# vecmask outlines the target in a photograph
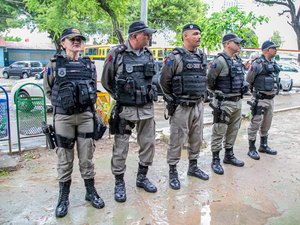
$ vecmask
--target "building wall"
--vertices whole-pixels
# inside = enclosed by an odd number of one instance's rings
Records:
[[[0,47],[0,68],[4,67],[4,48],[2,47]]]
[[[56,52],[55,50],[48,50],[32,49],[34,50],[28,49],[17,49],[7,48],[8,55],[8,59],[6,63],[9,65],[14,62],[17,61],[41,61],[43,65],[46,65],[49,61],[50,58],[53,57]]]

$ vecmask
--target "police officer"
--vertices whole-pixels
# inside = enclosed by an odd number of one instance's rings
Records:
[[[250,124],[248,128],[248,135],[249,147],[248,156],[256,160],[260,160],[260,156],[256,149],[255,143],[258,130],[260,131],[260,146],[258,150],[259,152],[273,155],[277,155],[277,151],[272,149],[268,145],[268,132],[270,128],[272,121],[274,105],[274,97],[279,87],[278,81],[279,67],[273,59],[276,54],[278,46],[272,42],[268,40],[263,43],[261,48],[262,50],[262,55],[254,60],[246,76],[246,80],[249,82],[250,86],[253,91],[252,103],[251,108],[252,116]]]
[[[86,190],[85,200],[90,201],[95,208],[104,208],[104,202],[99,196],[94,186],[94,165],[92,161],[95,148],[93,137],[94,120],[93,119],[93,106],[96,100],[96,72],[94,64],[87,58],[83,58],[79,57],[83,41],[86,40],[79,30],[71,27],[64,30],[60,38],[60,42],[61,48],[65,51],[65,55],[58,54],[52,59],[47,66],[46,76],[44,76],[44,88],[46,92],[46,96],[50,99],[54,109],[54,124],[58,147],[55,149],[58,157],[58,166],[57,166],[59,185],[59,198],[55,213],[57,217],[64,217],[68,211],[71,176],[73,170],[74,152],[74,146],[76,141],[80,172],[85,184]]]
[[[206,55],[198,48],[201,40],[201,30],[197,24],[188,24],[183,27],[182,31],[183,47],[174,49],[166,59],[162,68],[160,82],[161,87],[166,97],[172,101],[176,108],[173,113],[169,112],[170,118],[170,134],[169,145],[167,155],[167,162],[169,165],[169,184],[172,189],[180,189],[180,183],[176,166],[180,159],[181,151],[186,140],[188,140],[189,145],[188,150],[189,166],[187,174],[207,181],[210,177],[197,166],[197,161],[200,152],[200,148],[203,138],[203,114],[204,108],[203,101],[203,97],[206,91],[207,82],[206,79]]]
[[[241,122],[241,111],[242,103],[241,99],[244,80],[243,66],[240,60],[237,60],[235,55],[240,49],[240,45],[243,40],[233,33],[229,33],[224,35],[222,40],[224,51],[217,56],[209,65],[207,77],[208,79],[208,88],[214,95],[213,103],[211,105],[214,109],[214,123],[212,128],[211,149],[213,155],[211,167],[215,173],[222,175],[224,171],[220,163],[219,153],[222,149],[222,142],[225,149],[225,154],[223,163],[240,167],[244,166],[244,162],[236,158],[233,152],[233,148]]]
[[[135,21],[129,26],[128,35],[128,40],[123,44],[119,45],[111,50],[106,59],[104,65],[102,77],[102,85],[116,101],[116,105],[112,112],[110,120],[110,130],[114,135],[113,155],[111,161],[111,168],[112,172],[115,177],[115,188],[114,197],[117,202],[126,202],[126,191],[124,179],[124,174],[126,170],[126,160],[129,148],[129,137],[134,126],[136,127],[137,135],[137,141],[140,147],[139,152],[139,162],[136,182],[136,186],[142,188],[146,191],[152,193],[156,192],[157,188],[147,179],[148,166],[152,165],[155,148],[155,132],[154,109],[153,101],[157,99],[157,93],[153,84],[152,86],[152,78],[155,73],[154,66],[154,60],[152,54],[147,46],[152,35],[157,30],[149,28],[143,21]]]

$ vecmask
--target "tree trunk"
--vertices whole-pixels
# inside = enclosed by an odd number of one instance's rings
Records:
[[[111,18],[114,32],[115,32],[120,44],[124,43],[124,40],[122,34],[120,30],[119,21],[118,23],[117,17],[114,11],[111,9],[106,1],[107,0],[97,0],[97,1],[100,5],[100,6],[104,11],[108,13]]]

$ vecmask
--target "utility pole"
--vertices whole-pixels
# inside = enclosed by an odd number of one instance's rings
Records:
[[[148,0],[141,0],[141,20],[145,22],[146,25],[147,23],[148,7]]]

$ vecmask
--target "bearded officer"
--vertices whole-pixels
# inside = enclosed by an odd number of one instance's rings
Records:
[[[225,154],[223,163],[233,165],[239,167],[243,167],[245,163],[234,156],[233,148],[241,122],[242,95],[244,82],[243,64],[234,55],[239,52],[242,39],[231,33],[223,35],[222,45],[223,44],[224,51],[221,53],[210,63],[207,76],[208,80],[208,88],[214,95],[213,103],[210,105],[213,107],[214,123],[212,128],[211,145],[211,150],[213,156],[211,166],[213,171],[218,174],[222,175],[224,172],[223,168],[220,163],[220,159],[219,154],[223,146],[225,149]]]
[[[278,80],[279,68],[277,64],[273,59],[276,54],[278,46],[268,40],[262,44],[262,55],[254,60],[247,74],[246,79],[249,83],[253,93],[251,110],[252,116],[250,124],[248,128],[248,135],[249,147],[248,156],[255,160],[259,160],[260,156],[256,149],[255,145],[257,133],[259,130],[260,140],[260,145],[258,151],[264,153],[272,155],[276,155],[278,151],[271,149],[268,145],[268,138],[269,130],[271,126],[273,116],[274,104],[274,99],[275,95],[278,90],[279,86]]]
[[[125,44],[120,45],[112,49],[108,55],[104,64],[102,79],[102,85],[111,95],[115,99],[117,103],[112,112],[110,120],[110,131],[114,136],[113,154],[111,161],[111,168],[112,172],[115,177],[115,190],[114,197],[117,202],[125,202],[127,198],[124,177],[126,169],[126,160],[129,149],[129,138],[131,134],[131,130],[136,126],[137,136],[137,141],[140,147],[139,152],[139,162],[136,182],[136,186],[143,189],[148,192],[153,193],[157,191],[156,187],[147,177],[148,168],[153,162],[155,147],[155,133],[154,110],[153,101],[157,99],[157,95],[156,86],[152,85],[152,78],[155,73],[154,66],[154,60],[151,52],[147,46],[152,35],[156,30],[150,28],[142,21],[135,21],[129,26],[128,35],[128,39]]]
[[[203,97],[206,91],[206,55],[198,48],[201,40],[201,30],[199,26],[195,24],[188,24],[183,27],[182,31],[183,47],[174,49],[166,59],[161,72],[160,84],[168,103],[174,105],[174,113],[169,110],[170,120],[170,136],[167,157],[167,162],[169,165],[169,184],[172,189],[180,189],[180,181],[178,177],[178,172],[176,166],[181,158],[181,150],[187,139],[189,145],[188,150],[189,165],[187,174],[207,181],[210,177],[197,166],[197,161],[199,157],[200,148],[203,138],[203,111],[204,113]]]
[[[95,148],[93,137],[94,120],[93,119],[93,106],[96,101],[96,86],[97,76],[94,64],[87,58],[83,58],[79,57],[83,41],[86,40],[79,30],[71,27],[64,30],[60,38],[60,43],[61,47],[65,52],[65,56],[58,54],[49,62],[44,80],[44,88],[46,92],[46,96],[50,99],[54,109],[54,125],[57,141],[57,146],[56,151],[58,158],[58,163],[57,167],[59,184],[59,198],[55,213],[57,217],[64,217],[68,211],[71,176],[73,170],[74,152],[74,146],[76,141],[80,172],[85,184],[86,190],[85,200],[90,201],[94,208],[104,208],[104,202],[99,196],[94,186],[94,175],[95,177],[94,165],[92,161]]]

